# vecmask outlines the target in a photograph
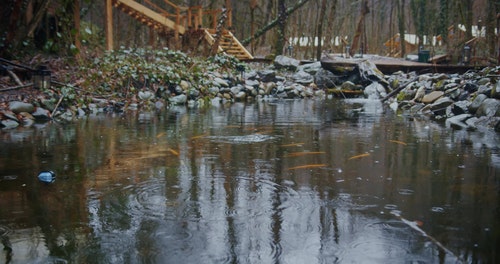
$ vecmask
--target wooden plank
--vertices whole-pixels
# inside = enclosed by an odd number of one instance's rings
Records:
[[[412,71],[423,72],[460,73],[468,71],[467,70],[486,67],[485,66],[465,65],[436,64],[415,62],[411,61],[393,58],[378,56],[366,55],[362,58],[345,58],[328,55],[321,59],[321,63],[324,68],[333,70],[337,67],[354,67],[364,60],[368,60],[374,63],[379,70],[386,74],[390,74],[397,71],[401,71],[408,72]]]

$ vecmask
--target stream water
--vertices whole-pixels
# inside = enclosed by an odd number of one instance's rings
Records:
[[[183,107],[174,107],[160,113],[91,116],[73,124],[43,123],[32,127],[0,131],[0,235],[4,249],[0,251],[0,262],[13,263],[377,263],[499,263],[500,257],[500,136],[493,131],[481,130],[476,131],[454,130],[442,124],[396,115],[387,110],[377,101],[355,100],[282,100],[247,104],[220,105],[204,110],[189,110]],[[57,177],[53,184],[40,183],[37,178],[38,172],[53,170]]]

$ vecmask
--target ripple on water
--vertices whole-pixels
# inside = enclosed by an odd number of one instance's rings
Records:
[[[375,196],[364,194],[357,194],[341,193],[337,196],[338,204],[341,207],[345,207],[348,209],[354,210],[358,210],[360,211],[369,209],[376,208],[379,206],[380,198]]]
[[[362,234],[358,234],[351,243],[347,244],[345,248],[341,253],[339,257],[340,262],[351,263],[385,263],[407,259],[410,254],[410,252],[404,245],[410,241],[412,237],[419,238],[417,237],[407,235],[414,231],[405,224],[400,221],[394,220],[388,220],[386,221],[380,221],[366,224],[363,229]]]
[[[206,138],[208,138],[215,142],[219,143],[240,144],[244,144],[259,143],[273,140],[277,137],[274,136],[262,134],[249,134],[251,135],[233,136],[210,136]]]
[[[399,194],[404,195],[412,195],[414,194],[414,190],[408,189],[399,189],[398,192]]]
[[[445,211],[446,210],[442,207],[432,207],[431,210],[432,212],[437,213],[444,213]]]

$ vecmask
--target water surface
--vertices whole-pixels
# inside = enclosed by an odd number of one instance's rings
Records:
[[[11,248],[0,251],[0,261],[15,263],[329,263],[442,263],[499,262],[500,232],[500,136],[494,132],[486,130],[473,131],[453,130],[438,123],[395,115],[376,101],[356,100],[316,100],[280,101],[223,105],[204,110],[188,110],[183,107],[175,107],[161,113],[91,116],[72,124],[44,123],[33,127],[0,131],[0,234],[3,244]],[[56,181],[49,185],[38,182],[37,173],[52,169],[57,175]]]

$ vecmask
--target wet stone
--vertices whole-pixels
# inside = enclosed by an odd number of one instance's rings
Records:
[[[440,91],[434,91],[430,93],[423,96],[422,100],[422,104],[423,103],[427,104],[435,102],[437,99],[441,98],[444,94],[444,92]]]
[[[35,108],[32,104],[18,101],[13,101],[9,103],[9,109],[13,112],[15,113],[26,112],[30,113],[34,111],[35,109]]]

